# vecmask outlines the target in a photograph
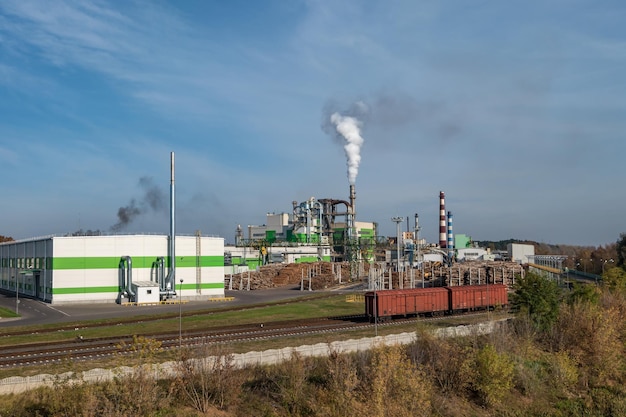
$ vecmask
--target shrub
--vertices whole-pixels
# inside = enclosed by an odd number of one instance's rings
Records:
[[[474,353],[473,358],[470,364],[470,371],[473,376],[471,386],[484,404],[489,406],[498,404],[504,396],[513,386],[514,365],[508,355],[498,353],[492,345],[488,344]]]
[[[313,405],[316,415],[331,417],[342,417],[354,414],[359,410],[360,406],[358,399],[359,395],[359,387],[360,383],[355,363],[352,355],[340,354],[332,349],[328,358],[320,361],[322,368],[320,371],[326,375],[319,388],[316,396],[317,400]]]
[[[175,381],[175,390],[187,400],[194,409],[206,413],[214,407],[224,410],[229,403],[234,404],[238,397],[242,381],[239,371],[235,369],[234,356],[228,352],[220,345],[207,345],[200,349],[200,358],[181,358],[177,366],[178,375]]]
[[[372,352],[372,359],[369,373],[361,402],[367,409],[367,415],[379,417],[412,416],[430,416],[430,409],[431,387],[424,373],[413,365],[401,346],[375,348]]]

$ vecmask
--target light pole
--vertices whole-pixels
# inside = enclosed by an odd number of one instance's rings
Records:
[[[400,224],[404,221],[404,217],[392,217],[391,220],[396,223],[397,235],[396,234],[397,246],[397,268],[399,283],[399,288],[403,288],[402,281],[400,278]]]
[[[19,315],[19,294],[18,279],[16,275],[15,279],[16,293],[16,314]]]
[[[182,288],[183,280],[181,277],[180,281],[179,294],[179,348],[182,348]]]
[[[397,253],[397,270],[399,273],[400,269],[400,224],[404,221],[404,217],[392,217],[391,220],[396,223],[396,229],[397,235],[396,233]]]
[[[378,280],[377,278],[374,284],[374,313],[375,331],[375,335],[377,338],[378,334],[378,330],[377,326],[378,320],[377,301],[377,294]]]
[[[602,275],[604,275],[605,271],[605,266],[607,262],[609,262],[613,263],[615,261],[612,259],[610,259],[602,261],[602,259],[601,258],[602,266]]]
[[[415,241],[416,257],[416,261],[419,268],[420,262],[420,248],[419,233],[420,229],[419,222],[419,218],[418,213],[415,213]]]

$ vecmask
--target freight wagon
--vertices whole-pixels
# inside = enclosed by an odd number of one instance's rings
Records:
[[[507,287],[502,284],[493,284],[488,285],[480,285],[445,287],[449,289],[450,303],[449,308],[451,313],[465,312],[470,311],[488,309],[492,309],[498,306],[504,306],[508,305],[508,298]]]
[[[365,293],[365,313],[371,323],[376,316],[380,319],[391,319],[395,317],[402,317],[424,315],[432,316],[501,307],[506,307],[508,303],[507,287],[501,283],[491,285],[481,285],[450,287],[419,288],[373,291]]]

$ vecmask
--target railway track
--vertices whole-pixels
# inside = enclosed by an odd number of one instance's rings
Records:
[[[121,337],[89,339],[78,338],[72,341],[26,344],[3,347],[0,359],[0,369],[61,363],[66,361],[83,362],[101,360],[121,355],[129,355],[141,348],[140,344],[149,342],[158,344],[159,348],[166,351],[182,348],[191,348],[213,344],[230,344],[240,342],[259,341],[299,336],[307,336],[324,333],[334,333],[375,327],[375,324],[368,322],[364,314],[355,316],[274,322],[265,324],[241,325],[186,332],[172,332]],[[449,318],[449,315],[439,317],[413,317],[378,323],[377,326],[398,326],[417,321],[435,321]],[[461,317],[487,314],[483,312],[464,315]]]
[[[73,341],[28,344],[16,345],[2,348],[2,354],[0,358],[0,369],[58,363],[65,361],[88,361],[109,358],[119,355],[128,355],[138,348],[137,344],[149,340],[157,343],[162,350],[169,350],[183,347],[187,348],[207,344],[223,344],[250,341],[268,340],[284,337],[351,330],[360,325],[358,316],[353,318],[317,319],[269,323],[261,325],[243,325],[224,328],[214,328],[201,331],[178,333],[144,334],[141,341],[133,336],[109,338],[87,339],[78,338]],[[361,323],[363,327],[369,324]]]

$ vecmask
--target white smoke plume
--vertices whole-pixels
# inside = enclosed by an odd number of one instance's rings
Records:
[[[343,116],[338,113],[333,113],[330,119],[337,131],[345,140],[344,149],[347,159],[347,167],[348,177],[350,184],[354,185],[358,174],[358,169],[361,161],[360,150],[364,140],[360,135],[360,131],[362,123],[356,118],[348,116]]]
[[[343,139],[344,149],[347,159],[347,170],[349,182],[353,186],[355,183],[361,159],[360,151],[364,141],[361,135],[361,130],[363,122],[354,116],[343,115],[338,112],[335,112],[330,115],[330,122],[336,131]],[[361,102],[356,102],[353,111],[349,112],[353,114],[363,114],[367,113],[367,106]]]

